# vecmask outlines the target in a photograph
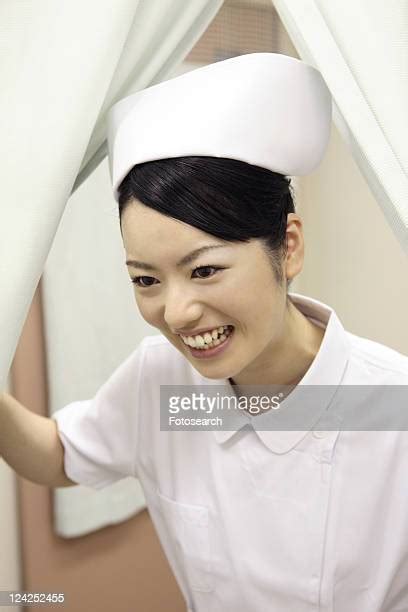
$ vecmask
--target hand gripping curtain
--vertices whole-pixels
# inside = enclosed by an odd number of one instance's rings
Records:
[[[93,257],[117,258],[110,266],[124,267],[119,248],[119,221],[109,183],[101,162],[106,157],[105,128],[107,111],[118,99],[169,77],[199,39],[222,5],[222,0],[115,0],[56,2],[49,0],[23,1],[4,0],[0,5],[0,70],[2,89],[0,96],[1,131],[0,276],[0,310],[1,332],[0,363],[0,389],[3,389],[22,327],[36,288],[44,269],[43,285],[49,386],[49,409],[51,413],[71,401],[91,398],[114,369],[135,347],[135,336],[143,337],[146,329],[132,322],[136,313],[126,301],[125,315],[117,298],[104,305],[92,293],[95,289],[90,272],[86,280],[78,272]],[[126,519],[146,506],[138,480],[125,479],[99,491],[80,486],[54,490],[55,528],[59,536],[74,537]],[[53,307],[53,300],[61,300],[58,283],[72,284],[71,311],[82,307],[83,319],[70,328],[71,319]],[[88,186],[99,172],[106,189],[100,209]],[[103,243],[95,245],[86,234],[86,227],[94,227]],[[101,267],[107,281],[98,285],[108,285],[113,278]],[[96,276],[98,269],[91,266],[92,275]],[[79,333],[86,329],[82,343]],[[71,337],[76,340],[75,352]]]

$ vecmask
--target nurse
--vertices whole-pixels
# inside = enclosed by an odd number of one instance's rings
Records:
[[[408,609],[408,439],[405,431],[342,431],[334,408],[337,389],[343,386],[408,385],[408,358],[387,347],[347,332],[331,306],[287,290],[303,266],[304,248],[302,221],[295,211],[290,176],[309,174],[318,166],[327,148],[331,121],[331,97],[319,72],[307,63],[279,54],[253,53],[213,64],[143,90],[116,103],[110,111],[108,142],[113,192],[118,204],[127,268],[141,316],[162,333],[146,337],[90,400],[75,401],[52,415],[64,451],[64,471],[48,483],[53,487],[78,483],[99,489],[129,475],[140,479],[153,523],[190,612],[387,612]],[[161,426],[161,387],[190,385],[201,391],[212,384],[241,398],[249,385],[315,386],[326,391],[316,396],[302,430],[260,427],[266,415],[246,411],[226,428],[165,430]],[[283,415],[296,408],[295,391],[279,406]],[[365,408],[376,409],[375,394],[366,392]],[[0,437],[0,448],[11,465],[13,460]]]
[[[144,319],[159,330],[205,376],[216,379],[228,377],[236,385],[259,384],[297,384],[310,366],[320,346],[324,330],[295,307],[287,291],[291,281],[301,270],[303,262],[302,221],[295,211],[290,180],[284,175],[305,175],[317,167],[326,149],[331,128],[331,97],[321,76],[314,68],[289,56],[267,53],[254,53],[219,62],[149,88],[117,103],[111,111],[109,130],[109,159],[115,197],[118,201],[121,227],[130,278],[135,286],[135,300]],[[230,349],[217,359],[208,335],[227,325],[231,326]],[[191,257],[180,267],[175,263],[191,252]]]

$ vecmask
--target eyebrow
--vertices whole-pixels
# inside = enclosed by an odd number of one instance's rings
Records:
[[[194,250],[186,255],[179,261],[176,263],[176,267],[182,267],[194,261],[203,253],[211,249],[224,248],[229,245],[206,245]],[[127,260],[126,265],[139,268],[150,271],[159,271],[152,265],[144,262],[133,260]]]

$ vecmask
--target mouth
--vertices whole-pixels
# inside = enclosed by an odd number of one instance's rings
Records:
[[[224,331],[219,337],[208,344],[206,343],[200,347],[193,347],[186,343],[182,340],[184,344],[191,354],[193,356],[199,359],[204,359],[214,357],[218,355],[223,352],[229,345],[234,334],[235,329],[233,325],[228,325]]]

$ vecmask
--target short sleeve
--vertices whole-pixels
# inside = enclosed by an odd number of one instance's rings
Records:
[[[101,489],[119,480],[129,476],[136,476],[135,471],[138,431],[138,409],[141,400],[140,390],[145,348],[145,339],[113,373],[97,392],[93,399],[73,402],[53,413],[51,417],[56,421],[60,438],[65,450],[64,457],[64,468],[68,477],[76,483],[96,489]]]

